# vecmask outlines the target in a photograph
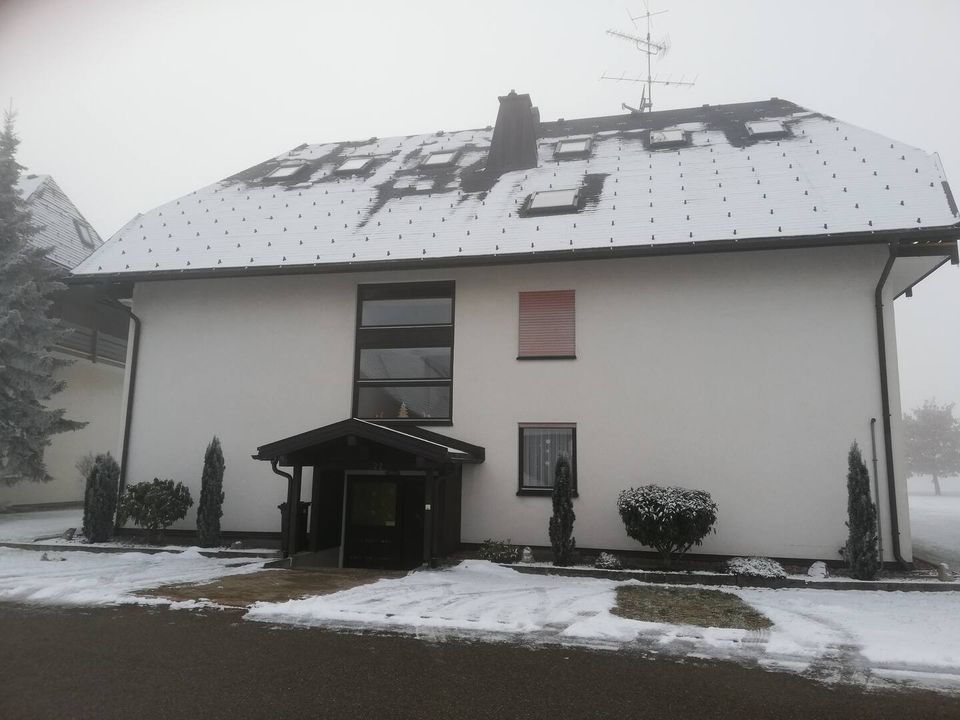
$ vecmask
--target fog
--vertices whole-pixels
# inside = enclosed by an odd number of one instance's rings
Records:
[[[615,1],[571,2],[367,2],[358,3],[143,0],[10,0],[0,3],[0,100],[16,109],[21,162],[34,172],[51,174],[105,238],[136,214],[305,142],[322,142],[486,126],[495,120],[498,96],[512,89],[530,93],[545,119],[613,114],[639,101],[639,85],[599,80],[602,73],[641,75],[641,56],[630,44],[605,35],[606,28],[633,31],[627,11],[642,12],[642,3]],[[960,134],[957,130],[956,53],[953,48],[960,26],[960,3],[947,0],[908,3],[877,0],[789,3],[742,0],[664,0],[652,8],[670,11],[654,19],[653,39],[669,35],[673,50],[654,66],[659,79],[698,78],[694,88],[655,88],[654,110],[780,97],[940,154],[948,175],[960,189]],[[907,410],[934,396],[941,401],[960,401],[960,273],[947,265],[917,287],[913,298],[897,301],[902,399]]]

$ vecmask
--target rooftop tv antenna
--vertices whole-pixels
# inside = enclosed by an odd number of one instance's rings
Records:
[[[646,56],[646,78],[628,77],[624,74],[617,76],[602,75],[601,79],[619,81],[635,82],[645,84],[639,106],[635,108],[623,103],[621,107],[634,113],[640,113],[652,110],[652,85],[677,86],[693,86],[696,81],[654,79],[652,75],[652,60],[654,56],[662,58],[669,52],[670,46],[669,36],[655,42],[651,38],[651,18],[655,16],[665,14],[667,10],[651,12],[649,5],[645,2],[645,13],[635,16],[627,11],[636,32],[632,33],[612,29],[607,30],[607,34],[634,44],[637,49]],[[638,20],[646,20],[646,32],[645,37],[640,34],[637,24]]]

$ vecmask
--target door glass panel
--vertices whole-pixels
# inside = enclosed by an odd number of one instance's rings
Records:
[[[363,348],[360,354],[360,379],[430,379],[451,377],[451,347],[429,347],[427,348]]]
[[[364,481],[352,483],[352,503],[350,520],[352,525],[359,525],[369,527],[395,527],[397,518],[397,486],[395,482],[389,481],[380,482],[372,481]]]
[[[442,386],[364,386],[359,388],[358,397],[358,417],[368,419],[398,419],[446,418],[450,417],[450,385]]]
[[[452,298],[410,298],[409,299],[363,300],[361,314],[361,325],[367,327],[390,326],[452,324]]]

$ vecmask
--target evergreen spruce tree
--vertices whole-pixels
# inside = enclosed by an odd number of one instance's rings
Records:
[[[575,540],[572,535],[575,518],[572,499],[572,483],[570,462],[565,456],[561,456],[557,461],[555,468],[555,477],[552,494],[553,513],[549,522],[549,534],[554,556],[553,564],[557,566],[564,566],[572,564],[574,551],[576,546]]]
[[[219,439],[215,435],[207,448],[205,453],[201,485],[201,491],[197,514],[197,527],[199,544],[203,547],[215,547],[220,545],[220,519],[222,515],[222,505],[224,498],[224,493],[222,489],[225,464]]]
[[[118,499],[119,465],[108,452],[96,457],[87,477],[84,502],[83,533],[88,542],[106,542],[111,538],[114,528],[114,521]]]
[[[845,550],[845,558],[854,578],[865,580],[874,579],[879,568],[877,521],[877,510],[871,499],[869,471],[863,460],[858,446],[855,441],[849,450],[847,483],[848,489],[848,523],[849,535]]]
[[[52,435],[80,428],[85,424],[64,419],[64,410],[48,408],[51,397],[63,389],[65,382],[54,379],[54,370],[69,363],[54,356],[50,351],[62,333],[59,321],[48,316],[52,294],[64,288],[57,280],[58,270],[45,259],[45,251],[30,244],[30,239],[38,230],[31,222],[29,211],[17,188],[22,167],[14,159],[19,140],[14,132],[13,112],[7,111],[0,136],[0,483],[9,485],[22,481],[47,481],[51,480],[43,461],[43,455]]]

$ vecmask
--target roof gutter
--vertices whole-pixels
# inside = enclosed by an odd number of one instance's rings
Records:
[[[907,569],[913,566],[902,557],[893,456],[892,431],[884,318],[883,291],[890,272],[898,255],[899,242],[893,241],[888,244],[889,254],[875,290],[875,304],[882,413],[885,461],[890,515],[891,548],[896,562],[902,568]]]

